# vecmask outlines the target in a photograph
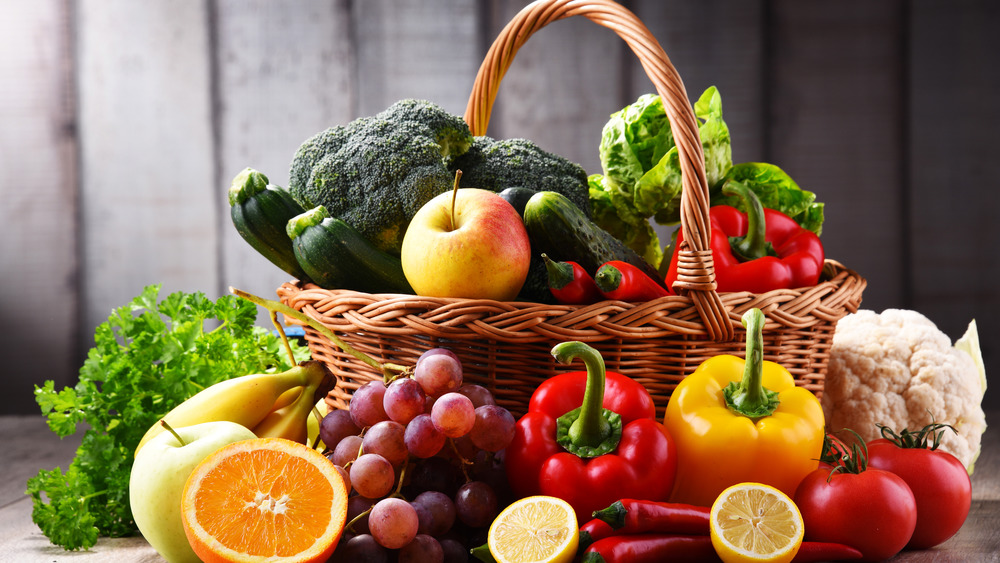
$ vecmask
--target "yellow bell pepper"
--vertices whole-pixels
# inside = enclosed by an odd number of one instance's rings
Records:
[[[779,364],[763,360],[762,330],[765,315],[758,309],[751,309],[742,318],[747,335],[747,360],[731,355],[719,355],[705,361],[679,384],[670,396],[663,423],[675,441],[678,455],[678,469],[670,501],[709,507],[726,487],[743,482],[757,482],[773,486],[792,497],[803,476],[817,468],[824,437],[824,417],[820,402],[812,392],[795,385],[793,376]]]

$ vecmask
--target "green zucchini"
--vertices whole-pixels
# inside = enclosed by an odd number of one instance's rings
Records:
[[[233,180],[228,193],[232,221],[241,237],[262,255],[285,272],[301,280],[309,279],[297,261],[289,238],[286,231],[286,225],[290,219],[305,211],[285,189],[268,183],[268,178],[263,174],[249,167],[238,174]]]
[[[287,224],[287,235],[291,240],[294,253],[301,267],[317,285],[326,289],[348,289],[372,293],[403,293],[412,294],[413,290],[404,275],[400,259],[379,249],[349,224],[338,218],[331,217],[324,206],[318,206],[291,219]]]
[[[524,220],[534,253],[544,253],[554,261],[576,261],[592,276],[602,264],[611,260],[619,260],[635,265],[662,285],[663,279],[654,267],[623,242],[591,221],[572,201],[557,192],[543,191],[532,196],[525,205]]]

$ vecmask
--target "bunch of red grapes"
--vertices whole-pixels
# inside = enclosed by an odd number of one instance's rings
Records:
[[[463,368],[458,356],[446,348],[434,348],[423,353],[415,363],[412,375],[396,378],[386,386],[380,379],[365,384],[355,391],[346,410],[334,409],[320,423],[319,437],[327,447],[327,457],[339,468],[351,490],[348,507],[348,525],[331,561],[461,562],[468,562],[470,549],[485,542],[487,528],[502,507],[512,500],[502,465],[502,452],[513,439],[516,420],[508,410],[496,404],[494,396],[483,386],[463,383]]]

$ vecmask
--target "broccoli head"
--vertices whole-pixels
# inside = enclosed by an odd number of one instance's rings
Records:
[[[474,187],[499,192],[510,187],[523,187],[538,191],[552,191],[560,193],[568,198],[590,217],[591,212],[587,174],[581,166],[562,157],[545,151],[528,139],[510,139],[498,140],[485,136],[477,136],[469,150],[452,162],[451,170],[462,170],[461,187]]]
[[[468,150],[473,139],[466,122],[427,101],[409,99],[400,101],[380,113],[320,132],[304,142],[294,156],[290,170],[289,192],[307,209],[323,204],[331,215],[347,222],[383,251],[398,255],[406,228],[413,215],[429,200],[454,186],[454,172],[449,166],[454,159]]]

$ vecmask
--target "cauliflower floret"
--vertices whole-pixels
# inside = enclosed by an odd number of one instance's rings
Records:
[[[934,422],[951,425],[957,432],[945,429],[939,448],[956,456],[971,473],[980,451],[981,437],[986,427],[985,415],[981,405],[985,387],[985,373],[978,355],[978,341],[973,320],[959,350],[928,318],[916,311],[888,308],[880,314],[865,309],[847,316],[838,322],[833,340],[823,394],[821,400],[829,431],[836,432],[849,427],[867,441],[881,436],[876,424],[882,424],[900,432],[905,428],[914,431]],[[968,342],[974,342],[974,350],[969,350]]]

